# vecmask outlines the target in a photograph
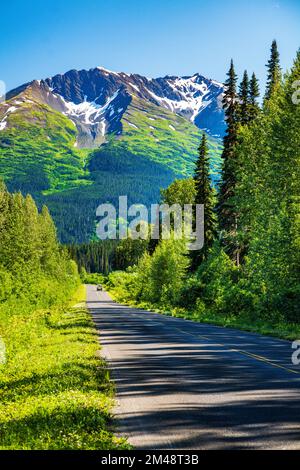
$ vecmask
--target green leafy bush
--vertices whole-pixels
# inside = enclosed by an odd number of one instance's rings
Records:
[[[232,293],[237,280],[238,272],[237,268],[229,257],[224,251],[217,241],[211,250],[207,259],[200,266],[197,272],[197,275],[200,280],[201,290],[201,299],[211,308],[219,312],[226,312],[230,305]]]

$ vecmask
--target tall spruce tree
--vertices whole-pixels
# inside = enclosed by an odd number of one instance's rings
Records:
[[[5,226],[7,218],[9,205],[9,201],[10,197],[8,193],[5,185],[3,181],[0,178],[0,239],[2,239],[3,233],[5,230]]]
[[[232,241],[237,228],[237,216],[233,200],[234,193],[236,182],[236,157],[235,150],[237,143],[237,135],[239,120],[239,106],[237,92],[237,76],[235,72],[233,61],[231,61],[230,69],[227,75],[228,77],[225,83],[225,90],[223,100],[223,105],[227,127],[226,133],[223,140],[223,150],[222,157],[223,161],[222,172],[222,178],[220,186],[217,208],[219,223],[221,234],[222,242],[228,250],[226,251],[232,255],[237,251],[232,245]]]
[[[265,96],[265,101],[270,99],[272,95],[277,88],[280,84],[281,78],[280,58],[279,54],[276,40],[273,40],[271,47],[271,54],[267,64],[266,65],[268,73],[267,78],[267,82]]]
[[[40,227],[40,234],[41,254],[42,252],[41,260],[41,264],[44,271],[48,274],[54,274],[56,270],[60,254],[59,251],[59,247],[57,243],[56,229],[47,207],[43,206],[40,215],[39,213]]]
[[[26,221],[25,228],[26,255],[26,264],[30,271],[37,273],[40,266],[41,247],[40,244],[40,235],[39,218],[38,209],[33,199],[30,195],[27,195],[24,201],[24,209]]]
[[[245,125],[249,122],[250,118],[250,88],[249,90],[250,85],[247,70],[245,70],[244,73],[242,81],[239,87],[239,117],[241,125]]]
[[[211,185],[209,173],[209,154],[207,138],[205,133],[203,132],[201,143],[199,149],[199,156],[196,163],[195,173],[194,177],[196,194],[195,199],[195,204],[204,204],[204,247],[199,251],[192,252],[192,267],[196,268],[202,260],[206,258],[216,236],[216,215],[214,210],[215,202],[214,191]]]
[[[259,109],[258,99],[260,95],[259,87],[259,83],[255,73],[253,73],[249,84],[249,120],[252,121],[258,116],[260,108]]]

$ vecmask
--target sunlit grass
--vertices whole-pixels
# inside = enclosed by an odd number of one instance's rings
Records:
[[[97,333],[89,313],[83,306],[79,308],[61,307],[33,311],[29,306],[18,302],[14,304],[0,306],[0,332],[6,346],[7,362],[0,366],[0,449],[111,449],[128,447],[125,442],[116,438],[112,432],[111,411],[113,400],[113,390],[105,362],[96,354],[99,349]],[[69,304],[82,304],[85,300],[85,288],[81,287]]]

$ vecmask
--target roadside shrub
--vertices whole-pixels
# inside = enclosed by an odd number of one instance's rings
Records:
[[[300,286],[299,285],[295,286],[289,286],[282,292],[280,294],[274,302],[274,311],[285,312],[285,317],[286,321],[293,323],[300,323],[300,313],[299,309],[300,301]]]
[[[235,291],[234,287],[238,278],[238,269],[221,247],[219,243],[215,243],[207,260],[202,263],[197,271],[197,275],[201,280],[201,287],[200,291],[202,300],[210,307],[217,312],[225,312],[229,304],[234,299]]]
[[[147,299],[148,301],[161,303],[164,305],[176,305],[179,299],[189,262],[185,240],[177,240],[171,239],[169,240],[162,240],[157,247],[150,260],[151,260],[148,267],[150,274],[150,283],[148,293],[151,297]]]
[[[110,274],[107,279],[108,286],[113,288],[119,299],[127,301],[132,300],[140,302],[156,303],[167,306],[173,306],[179,303],[180,293],[185,281],[189,260],[187,253],[186,244],[184,240],[175,240],[173,239],[160,241],[151,257],[147,252],[142,255],[136,267],[128,268],[127,271],[116,271]]]
[[[116,294],[119,300],[126,302],[131,300],[132,301],[136,299],[136,274],[134,270],[128,269],[128,271],[115,271],[109,274],[106,280],[106,284],[111,288],[113,293]]]
[[[183,284],[182,289],[181,287],[178,303],[179,306],[184,308],[193,309],[196,303],[201,296],[202,292],[202,287],[201,282],[199,278],[196,274],[194,274],[187,278]]]
[[[104,283],[105,278],[102,274],[98,273],[87,273],[84,269],[84,272],[82,269],[80,276],[83,283],[88,284],[97,285],[95,284],[100,284]]]

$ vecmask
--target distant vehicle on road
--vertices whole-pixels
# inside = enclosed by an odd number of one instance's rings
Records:
[[[97,291],[103,291],[103,286],[100,284],[98,284],[97,287]]]

